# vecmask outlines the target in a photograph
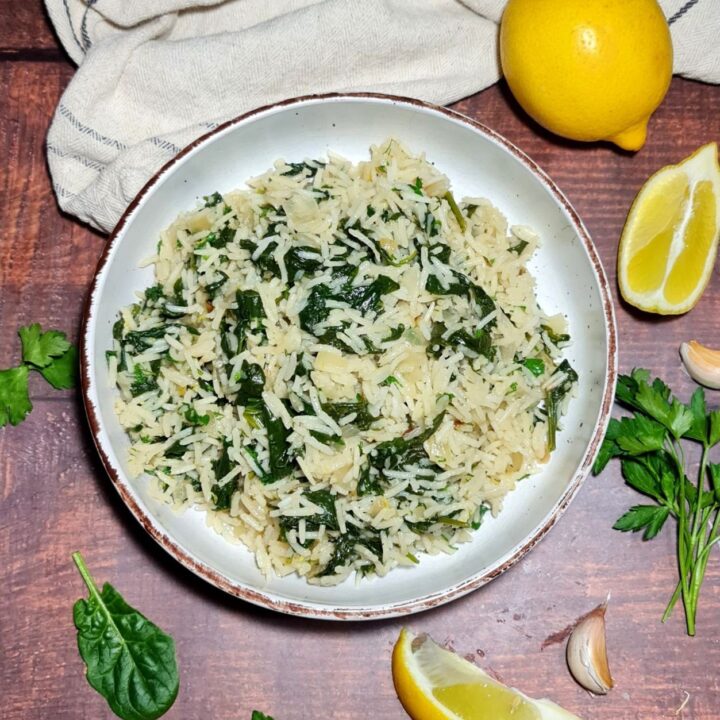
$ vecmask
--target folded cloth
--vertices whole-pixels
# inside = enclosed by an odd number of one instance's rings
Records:
[[[507,0],[219,0],[46,0],[48,12],[63,46],[79,68],[61,98],[48,133],[47,152],[54,189],[62,209],[104,231],[110,231],[146,180],[185,145],[224,121],[253,108],[294,96],[335,91],[373,91],[416,97],[444,105],[481,90],[498,80],[497,25]],[[717,0],[660,0],[672,26],[676,72],[700,80],[720,83],[720,14]]]

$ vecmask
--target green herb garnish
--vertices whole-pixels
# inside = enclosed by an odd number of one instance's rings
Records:
[[[77,349],[67,341],[65,333],[54,330],[42,332],[40,325],[36,323],[19,329],[18,333],[22,344],[22,363],[16,367],[0,370],[0,428],[9,423],[14,426],[23,421],[32,408],[28,387],[29,371],[33,370],[40,373],[50,385],[56,389],[69,389],[74,387],[77,373]]]
[[[622,531],[643,532],[643,540],[650,540],[656,536],[671,516],[677,523],[677,558],[679,580],[662,617],[663,623],[668,619],[678,599],[682,598],[688,635],[695,635],[698,601],[711,550],[720,539],[720,465],[709,462],[709,451],[720,443],[720,410],[708,411],[704,392],[700,387],[693,394],[689,404],[682,404],[659,378],[650,382],[649,370],[637,369],[630,375],[620,375],[616,391],[616,402],[632,411],[632,416],[611,420],[593,469],[593,474],[600,474],[611,458],[620,458],[623,476],[628,485],[652,500],[653,504],[635,505],[618,519],[613,528]],[[691,443],[700,445],[701,456],[694,484],[688,479],[694,472],[687,452]]]

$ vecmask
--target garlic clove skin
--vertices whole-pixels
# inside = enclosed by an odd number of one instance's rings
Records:
[[[702,385],[712,389],[720,389],[720,351],[711,349],[694,340],[681,344],[680,352],[685,368],[693,380]]]
[[[606,605],[601,605],[580,620],[570,635],[567,646],[567,662],[571,673],[577,682],[592,693],[603,695],[607,693],[614,685],[608,664],[606,648],[605,623]]]

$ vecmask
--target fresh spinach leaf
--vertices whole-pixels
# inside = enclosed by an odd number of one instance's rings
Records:
[[[165,714],[175,701],[179,687],[179,676],[173,639],[139,612],[130,606],[110,584],[106,583],[100,592],[91,576],[80,553],[73,553],[73,559],[89,591],[89,599],[80,599],[74,604],[73,617],[77,632],[78,649],[86,667],[86,677],[90,685],[105,698],[112,711],[123,720],[153,720]]]

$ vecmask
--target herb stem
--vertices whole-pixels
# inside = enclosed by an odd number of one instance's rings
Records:
[[[687,629],[689,634],[694,634],[694,618],[692,621],[687,611],[690,604],[690,590],[688,568],[688,561],[691,557],[692,539],[688,537],[687,518],[687,508],[684,461],[679,458],[684,455],[681,445],[670,440],[668,449],[676,465],[680,479],[678,527],[678,560],[680,579],[680,587],[686,614]]]
[[[461,231],[462,232],[466,231],[467,223],[451,191],[447,191],[443,197],[449,205],[451,210],[457,221]]]

